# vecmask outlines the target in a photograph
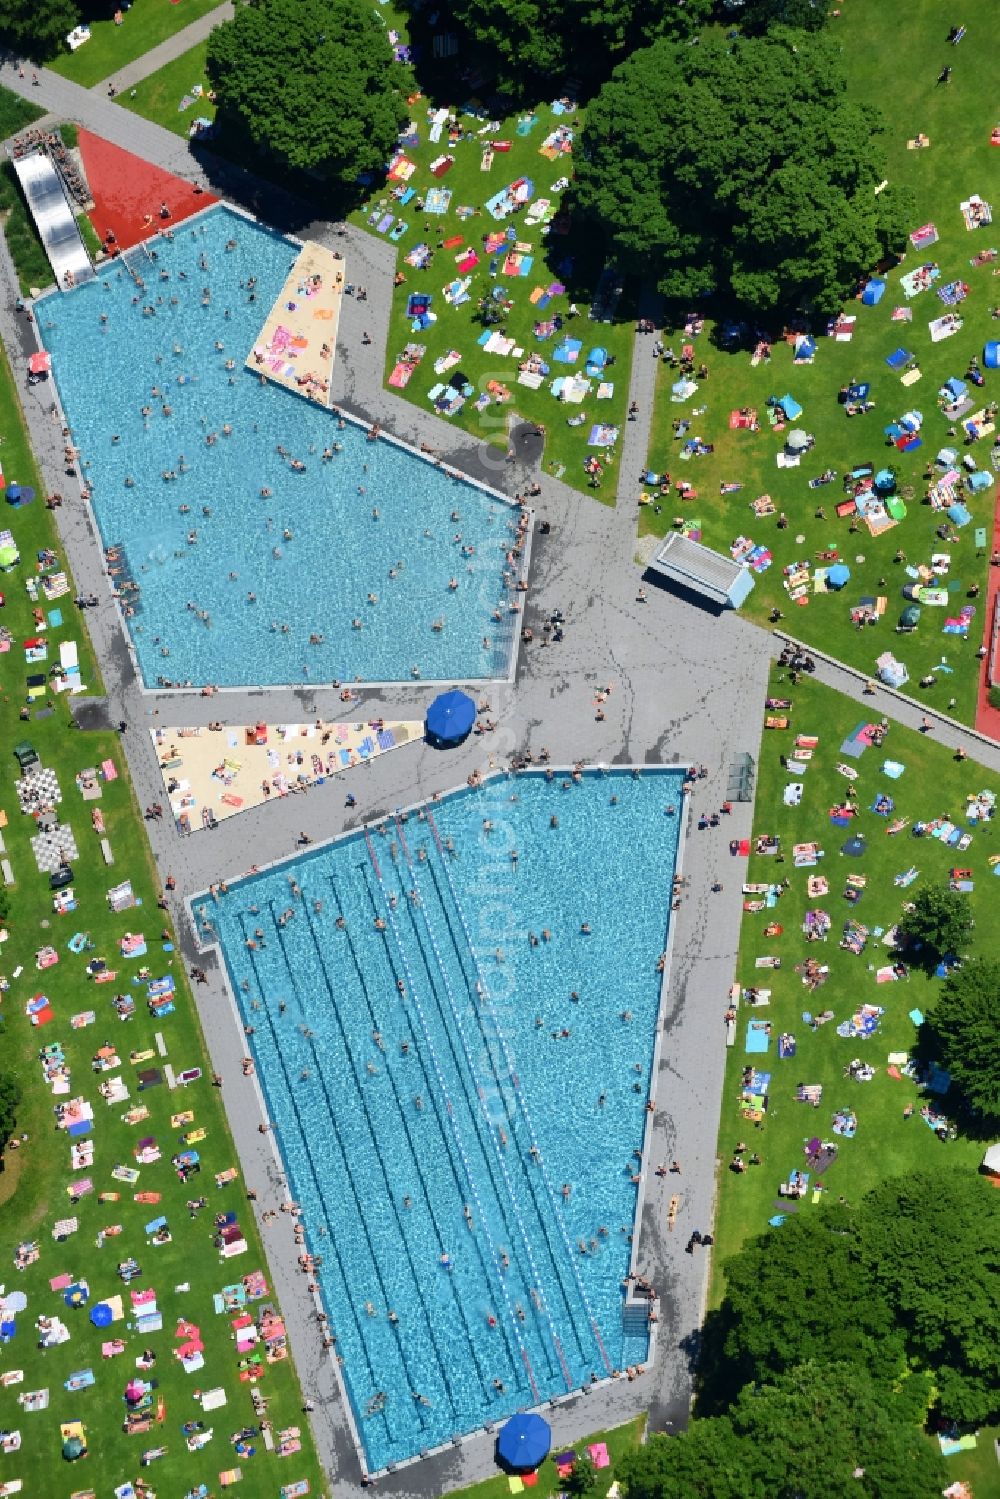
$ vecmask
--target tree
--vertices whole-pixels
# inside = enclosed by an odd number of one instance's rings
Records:
[[[916,1423],[902,1418],[898,1407],[857,1366],[844,1363],[799,1364],[769,1384],[746,1387],[728,1416],[693,1421],[685,1434],[670,1438],[654,1435],[645,1446],[623,1457],[620,1465],[628,1499],[797,1499],[820,1494],[825,1499],[905,1499],[941,1491],[945,1470],[940,1454],[925,1441]]]
[[[738,16],[741,31],[747,36],[762,35],[777,26],[787,26],[809,31],[818,31],[824,26],[828,11],[821,0],[749,0]]]
[[[924,886],[918,890],[909,908],[904,913],[901,923],[909,946],[925,949],[929,957],[935,960],[948,953],[961,954],[971,934],[973,921],[966,898],[959,892],[940,886]]]
[[[0,13],[0,40],[32,61],[41,63],[57,55],[66,45],[65,37],[79,24],[80,16],[77,0],[5,0]]]
[[[586,1499],[586,1496],[593,1493],[597,1485],[597,1472],[593,1462],[587,1455],[574,1460],[568,1476],[562,1482],[561,1488],[574,1499]]]
[[[904,242],[906,201],[891,188],[875,193],[885,176],[877,111],[847,101],[845,73],[837,49],[824,37],[780,27],[764,38],[706,39],[697,49],[661,40],[635,53],[615,71],[588,109],[576,179],[577,206],[604,227],[622,264],[644,276],[654,276],[664,296],[685,301],[710,293],[721,292],[761,312],[810,305],[823,312],[836,310],[855,288],[859,274]]]
[[[821,1214],[789,1221],[780,1235],[770,1234],[753,1239],[726,1264],[726,1296],[719,1314],[723,1329],[713,1367],[707,1369],[698,1408],[719,1409],[719,1398],[744,1385],[771,1380],[799,1363],[847,1362],[862,1365],[875,1380],[891,1385],[906,1367],[905,1350],[891,1312],[876,1298],[857,1299],[858,1261],[851,1210],[834,1206]],[[789,1287],[808,1286],[808,1296],[789,1296]]]
[[[1000,1345],[995,1334],[1000,1321],[1000,1279],[997,1247],[1000,1243],[1000,1198],[976,1174],[951,1167],[889,1179],[864,1197],[857,1218],[859,1258],[858,1284],[866,1287],[866,1295],[882,1297],[900,1324],[911,1356],[932,1373],[941,1412],[962,1423],[990,1424],[1000,1416]]]
[[[19,1082],[13,1074],[0,1072],[0,1156],[6,1148],[8,1142],[15,1130],[17,1110],[21,1100],[21,1090]]]
[[[974,958],[949,974],[931,1013],[929,1027],[937,1041],[941,1060],[970,1106],[990,1119],[1000,1118],[1000,1046],[996,1043],[1000,1029],[1000,961]]]
[[[392,83],[393,60],[385,28],[363,0],[240,0],[234,18],[213,29],[208,41],[207,74],[217,94],[222,122],[236,118],[256,145],[296,169],[314,171],[331,182],[347,188],[361,172],[379,169],[391,154],[407,112]]]
[[[499,86],[516,97],[529,91],[542,79],[552,79],[570,72],[600,78],[606,77],[616,62],[626,56],[632,48],[663,34],[686,40],[711,16],[715,0],[686,0],[686,4],[663,4],[661,0],[453,0],[452,13],[479,46],[489,53]]]

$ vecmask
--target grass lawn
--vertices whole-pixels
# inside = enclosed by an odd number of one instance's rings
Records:
[[[140,57],[204,15],[217,8],[221,0],[180,0],[179,4],[165,0],[132,0],[131,6],[123,10],[123,24],[117,27],[112,19],[90,21],[91,39],[73,53],[68,49],[48,65],[55,71],[83,86],[90,87],[109,77],[118,69]]]
[[[580,1456],[584,1455],[588,1446],[602,1442],[606,1443],[611,1461],[610,1466],[597,1472],[596,1485],[592,1492],[595,1499],[603,1499],[616,1477],[616,1464],[619,1457],[640,1444],[645,1426],[645,1417],[640,1417],[625,1425],[603,1432],[599,1432],[579,1443],[572,1449]],[[454,1492],[450,1499],[509,1499],[510,1491],[507,1477],[501,1472],[492,1478]],[[538,1499],[551,1499],[562,1492],[562,1484],[554,1463],[548,1458],[539,1470],[537,1485],[525,1491]]]
[[[852,91],[861,103],[876,102],[888,122],[889,177],[910,184],[916,198],[912,229],[933,221],[941,238],[927,250],[909,249],[902,266],[889,273],[886,293],[878,307],[846,306],[858,318],[852,342],[828,339],[822,319],[814,364],[794,366],[791,348],[777,338],[770,363],[751,368],[752,345],[730,355],[713,346],[711,324],[695,341],[695,360],[708,362],[709,376],[686,406],[670,403],[670,387],[676,375],[663,366],[649,468],[695,484],[699,496],[686,504],[674,493],[643,510],[642,529],[663,534],[679,515],[701,523],[704,542],[727,553],[734,538],[743,534],[771,550],[774,562],[758,578],[746,612],[763,622],[774,605],[784,610],[788,630],[870,673],[881,651],[894,648],[909,668],[911,688],[945,656],[955,673],[940,676],[928,696],[940,708],[957,697],[956,715],[970,722],[974,715],[977,675],[974,652],[982,637],[984,615],[980,604],[968,641],[940,633],[946,616],[957,614],[971,586],[984,581],[987,565],[973,538],[976,527],[986,526],[991,543],[996,483],[967,502],[973,518],[954,543],[947,610],[926,607],[917,633],[898,639],[893,632],[904,601],[905,569],[892,563],[897,547],[906,551],[908,565],[928,565],[932,552],[947,550],[934,532],[943,517],[922,504],[925,466],[948,441],[949,420],[939,409],[937,390],[949,376],[964,376],[969,358],[1000,331],[990,312],[1000,301],[999,262],[972,267],[970,259],[1000,245],[1000,224],[967,232],[958,204],[974,192],[990,200],[997,179],[998,151],[989,144],[996,113],[995,83],[987,46],[993,14],[986,0],[973,0],[962,15],[969,33],[958,49],[949,47],[937,0],[919,0],[907,9],[906,66],[884,67],[898,40],[892,9],[851,9],[830,23],[830,34],[843,44]],[[831,467],[842,475],[865,462],[896,467],[900,486],[913,493],[905,520],[877,538],[834,514],[844,496],[841,480],[815,491],[806,482]],[[793,607],[783,586],[784,567],[834,549],[851,569],[852,578],[840,598],[808,592],[806,606]],[[784,437],[769,432],[765,402],[790,392],[805,410],[795,425],[816,436],[816,446],[797,469],[778,470],[775,459]],[[960,309],[965,325],[954,337],[932,344],[927,322],[948,311],[936,291],[957,278],[971,288]],[[902,454],[887,447],[883,427],[915,406],[925,417],[922,448]],[[687,433],[714,445],[714,454],[682,463],[670,421],[707,406]],[[853,379],[870,381],[876,410],[849,419],[837,401],[838,389]],[[854,630],[848,611],[861,597],[888,597],[880,630]],[[907,302],[899,278],[926,261],[937,261],[942,275],[932,288]],[[906,388],[884,361],[899,345],[916,354],[923,378]],[[729,411],[748,406],[758,410],[761,432],[728,430]],[[985,391],[969,387],[977,409],[1000,394],[999,377],[988,373]],[[989,437],[963,450],[960,431],[956,447],[989,469]],[[765,492],[772,497],[777,514],[757,519],[750,503]],[[931,139],[930,149],[909,151],[905,141],[921,131]],[[934,79],[946,62],[955,68],[951,86],[936,88]],[[892,321],[896,306],[912,310],[912,322]],[[740,492],[722,496],[719,485],[739,482]],[[776,526],[780,511],[788,516],[787,530]],[[683,336],[668,339],[678,353]]]
[[[970,762],[960,763],[932,739],[893,724],[883,749],[871,747],[858,760],[841,755],[841,743],[866,716],[861,705],[807,679],[792,687],[775,668],[769,691],[793,701],[788,730],[765,732],[758,773],[754,837],[777,836],[783,857],[752,855],[747,883],[791,883],[774,908],[744,916],[737,976],[742,987],[770,988],[770,1004],[759,1009],[740,1003],[735,1047],[729,1052],[718,1151],[721,1168],[711,1299],[717,1305],[723,1296],[726,1259],[766,1227],[778,1209],[778,1187],[794,1168],[805,1168],[803,1141],[814,1135],[838,1145],[838,1158],[822,1178],[826,1191],[854,1202],[884,1177],[904,1175],[946,1158],[953,1169],[976,1170],[984,1143],[960,1137],[943,1144],[919,1116],[926,1101],[952,1118],[949,1098],[925,1093],[908,1078],[888,1075],[888,1054],[909,1052],[917,1037],[909,1011],[930,1012],[941,981],[914,969],[906,981],[877,983],[875,970],[888,963],[889,951],[874,934],[898,921],[903,903],[924,883],[946,884],[952,867],[971,868],[974,888],[967,898],[976,917],[975,951],[994,956],[1000,948],[1000,935],[992,918],[998,891],[990,859],[1000,853],[995,821],[972,826],[973,842],[964,852],[911,832],[913,823],[947,814],[965,831],[966,798],[987,788],[1000,795],[998,780]],[[759,1125],[740,1115],[742,1070],[750,1064],[771,1075],[767,1112]],[[867,1040],[839,1037],[835,1029],[864,1003],[885,1008],[877,1033]],[[792,757],[796,735],[819,735],[819,743],[801,779],[781,767],[780,756]],[[772,1031],[767,1055],[751,1056],[744,1050],[749,1020],[770,1021]],[[872,933],[861,956],[839,947],[844,923],[853,917]],[[848,784],[855,786],[860,814],[844,828],[831,825],[829,810],[842,802]],[[833,922],[826,940],[807,943],[802,928],[807,913],[826,911]],[[807,957],[829,967],[828,980],[812,993],[795,969]],[[814,840],[826,851],[814,868],[794,868],[792,846]],[[763,1161],[738,1175],[728,1168],[739,1141]],[[857,1115],[855,1138],[832,1134],[834,1114],[849,1109]],[[984,1432],[974,1459],[996,1484],[990,1437]],[[873,1081],[856,1082],[843,1071],[858,1056],[877,1070]],[[859,903],[850,906],[843,895],[849,874],[868,877]],[[823,1085],[819,1108],[795,1099],[799,1083]],[[890,794],[896,806],[889,820],[869,810],[878,794]],[[860,833],[868,844],[863,858],[843,855],[842,844]],[[795,1058],[778,1059],[778,1037],[785,1032],[796,1037]],[[829,893],[809,899],[806,880],[822,874],[829,882]],[[804,791],[799,807],[784,805],[784,787],[800,781]],[[886,757],[905,764],[904,776],[892,781],[880,771]],[[834,1019],[813,1031],[801,1017],[832,1010]],[[897,888],[893,878],[915,866],[920,876],[906,889]],[[782,959],[778,971],[756,968],[758,958],[772,955]],[[909,817],[911,825],[890,837],[886,829],[895,817]],[[836,769],[839,761],[859,771],[851,784]],[[817,1211],[810,1192],[797,1206],[800,1213]],[[768,939],[764,930],[775,922],[781,934]],[[977,1495],[998,1491],[976,1486]]]
[[[208,45],[207,39],[151,75],[116,101],[122,106],[186,138],[192,121],[196,117],[215,119],[215,105],[205,96],[209,87],[205,66]],[[192,88],[200,84],[205,93],[182,111],[178,107],[183,97],[192,97]]]
[[[51,273],[47,257],[35,230],[34,223],[27,211],[12,162],[5,158],[0,165],[0,223],[3,227],[19,278],[20,291],[26,295],[32,285],[42,287],[50,283]],[[5,139],[30,125],[45,112],[0,86],[0,139]]]
[[[521,419],[546,427],[544,467],[578,489],[588,488],[583,460],[601,450],[587,445],[592,425],[624,426],[632,341],[630,289],[626,287],[612,322],[590,321],[588,313],[604,262],[599,239],[557,215],[562,193],[552,185],[573,173],[571,154],[550,161],[539,149],[558,125],[570,125],[578,141],[583,113],[554,115],[549,103],[505,119],[493,130],[485,108],[475,115],[462,108],[467,97],[448,93],[439,100],[417,95],[410,107],[419,142],[402,148],[416,170],[397,190],[413,189],[414,196],[404,205],[393,194],[394,183],[378,191],[352,221],[367,229],[387,219],[384,237],[404,223],[396,260],[403,279],[395,290],[387,351],[386,380],[408,345],[421,347],[424,354],[402,394],[429,410],[428,391],[464,373],[473,393],[450,420],[495,446],[506,447],[509,421]],[[588,351],[602,346],[615,361],[604,377],[614,390],[610,398],[597,400],[597,378],[581,404],[561,404],[549,390],[557,376],[583,375]],[[534,183],[533,205],[547,198],[552,216],[546,226],[525,223],[532,205],[498,221],[485,208],[486,201],[523,176]],[[514,341],[510,354],[486,353],[477,342],[486,332],[476,313],[481,300],[496,295],[504,314],[495,327]],[[428,112],[440,104],[454,105],[463,137],[450,144],[447,123],[438,142],[431,142]],[[421,330],[405,312],[410,294],[425,292],[431,295],[431,325]],[[517,383],[519,366],[535,353],[549,368],[537,390]],[[517,245],[533,260],[527,275],[504,275],[506,251]],[[554,362],[552,353],[564,335],[580,340],[583,346],[575,363]],[[468,275],[468,300],[456,307],[444,300],[444,287]],[[451,193],[447,211],[432,214],[422,207],[431,188]],[[516,230],[506,248],[490,253],[483,248],[486,235]],[[612,460],[596,497],[613,504],[616,478]],[[420,243],[429,247],[432,263],[422,270],[404,260]],[[495,151],[489,171],[481,169],[489,140],[509,142],[509,151]],[[566,325],[539,339],[535,325],[558,316]],[[454,164],[440,177],[430,174],[431,162],[448,153]],[[566,287],[542,306],[529,300],[555,283]],[[461,272],[457,263],[470,248],[478,255],[478,265]],[[402,22],[393,13],[387,21],[403,32]],[[570,302],[575,302],[581,315],[568,318]]]
[[[71,733],[67,700],[51,693],[33,705],[31,721],[19,720],[26,672],[48,669],[24,664],[21,641],[44,630],[51,664],[63,639],[79,642],[82,679],[92,693],[102,689],[71,592],[57,603],[64,622],[34,620],[25,587],[37,549],[58,544],[41,499],[21,510],[3,508],[24,560],[2,580],[6,602],[0,620],[12,639],[4,665],[0,733],[5,749],[0,778],[5,852],[16,878],[0,950],[2,1067],[17,1074],[24,1093],[17,1124],[28,1140],[4,1155],[0,1177],[0,1283],[28,1297],[2,1361],[5,1374],[20,1368],[24,1379],[0,1388],[0,1428],[21,1433],[21,1449],[4,1457],[3,1481],[22,1479],[24,1494],[63,1499],[86,1488],[104,1494],[139,1475],[142,1452],[165,1445],[166,1454],[150,1476],[157,1490],[180,1495],[202,1483],[213,1493],[222,1470],[242,1467],[241,1493],[272,1499],[282,1484],[308,1476],[314,1495],[324,1491],[291,1361],[266,1364],[261,1387],[275,1431],[302,1423],[302,1451],[280,1460],[257,1440],[257,1456],[240,1460],[229,1441],[230,1432],[255,1423],[248,1385],[240,1381],[230,1316],[216,1316],[211,1296],[253,1270],[268,1268],[239,1179],[219,1191],[213,1177],[237,1162],[183,969],[170,945],[169,920],[156,904],[159,887],[116,735]],[[24,738],[32,742],[44,765],[56,772],[62,797],[56,813],[73,831],[79,855],[73,862],[77,910],[56,915],[47,877],[36,866],[29,841],[37,826],[19,810],[12,745]],[[42,495],[8,367],[0,356],[0,450],[7,482],[32,483]],[[166,1409],[146,1435],[124,1435],[124,1390],[145,1347],[156,1353],[154,1396]],[[93,1106],[93,1163],[71,1169],[69,1136],[54,1126],[54,1105],[81,1096]],[[89,1283],[91,1308],[104,1297],[122,1295],[127,1314],[103,1333],[91,1325],[87,1309],[69,1310],[48,1282],[63,1274]],[[222,1386],[227,1406],[204,1423],[216,1433],[203,1450],[189,1453],[180,1426],[201,1416],[192,1393]],[[138,973],[143,966],[176,980],[175,1014],[152,1017]],[[204,1369],[187,1375],[174,1355],[179,1317],[198,1325],[204,1345]],[[216,1212],[237,1213],[248,1251],[228,1263],[212,1243]],[[139,1087],[140,1068],[202,1068],[202,1078],[187,1088]],[[41,1077],[41,1048],[60,1048],[72,1080],[62,1097],[51,1093]],[[201,1174],[184,1184],[169,1163],[188,1131],[198,1130]],[[153,1287],[164,1330],[139,1331],[130,1307],[130,1292]],[[61,1459],[60,1423],[77,1420],[84,1422],[90,1455],[73,1466]],[[107,761],[117,767],[118,778],[102,782],[100,799],[86,804],[75,783],[76,773]],[[41,1316],[61,1316],[71,1339],[41,1352],[34,1323]],[[109,886],[129,879],[142,907],[113,914],[106,897]],[[26,1003],[39,992],[49,997],[53,1019],[36,1030],[25,1015]],[[125,958],[119,950],[125,931],[144,932],[149,955]],[[41,1257],[20,1273],[14,1267],[15,1249],[23,1242],[37,1242]],[[100,812],[116,862],[107,869],[91,819]],[[85,966],[99,957],[118,973],[115,983],[97,985]],[[50,1394],[47,1409],[25,1410],[17,1396],[42,1389]],[[77,1218],[79,1230],[58,1244],[51,1233],[57,1218]],[[112,1004],[116,993],[135,999],[135,1017],[123,1024]],[[98,1074],[92,1061],[108,1042],[121,1062]],[[109,1105],[98,1087],[119,1078],[129,1097]],[[137,1149],[141,1140],[154,1140],[163,1158],[138,1166]],[[163,1214],[171,1240],[156,1246],[145,1226]],[[129,1286],[118,1276],[117,1265],[134,1256],[142,1271]],[[85,1369],[94,1372],[94,1385],[67,1391],[64,1382]],[[58,964],[40,972],[35,955],[49,945],[58,953]],[[120,1356],[102,1357],[102,1340],[118,1338],[126,1344]],[[88,935],[91,948],[75,955],[67,946],[77,932]],[[68,1189],[88,1180],[93,1188],[73,1204]],[[190,1216],[185,1203],[204,1194],[206,1210]],[[94,1023],[74,1027],[70,1018],[93,1011]],[[256,1317],[272,1295],[247,1307]],[[156,1048],[155,1033],[161,1032],[167,1058]]]

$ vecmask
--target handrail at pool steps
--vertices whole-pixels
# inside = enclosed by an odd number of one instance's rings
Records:
[[[440,856],[445,877],[466,941],[472,966],[476,974],[478,994],[494,1023],[496,1037],[503,1053],[508,1072],[514,1084],[515,1095],[534,1145],[537,1137],[526,1099],[518,1081],[513,1059],[493,1004],[485,978],[478,961],[470,928],[451,873],[450,862],[444,857],[445,851],[432,811],[427,809],[427,820]],[[595,1339],[608,1373],[612,1373],[612,1365],[607,1353],[580,1274],[576,1256],[573,1252],[553,1188],[541,1153],[538,1155],[538,1166],[576,1283],[578,1293],[588,1316]]]

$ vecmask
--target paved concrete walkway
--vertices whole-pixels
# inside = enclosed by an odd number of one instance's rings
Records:
[[[109,85],[114,87],[117,93],[124,93],[152,74],[189,51],[205,39],[216,26],[234,15],[234,7],[230,0],[226,0],[220,6],[199,18],[163,42],[93,86],[95,91],[106,93]]]

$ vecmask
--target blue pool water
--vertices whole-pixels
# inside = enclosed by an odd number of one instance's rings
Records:
[[[664,809],[682,800],[680,772],[588,774],[576,783],[532,773],[456,794],[420,815],[339,841],[194,903],[202,932],[218,934],[242,1012],[293,1193],[302,1206],[311,1251],[324,1257],[318,1276],[368,1464],[371,1471],[646,1358],[647,1332],[626,1333],[621,1314],[637,1188],[631,1179],[644,1135],[660,982],[656,964],[665,944],[680,819]]]
[[[41,338],[50,351],[63,405],[93,491],[94,510],[105,545],[122,544],[122,578],[140,583],[139,604],[129,623],[145,681],[226,685],[409,679],[415,666],[423,678],[478,679],[505,673],[513,622],[502,576],[514,514],[510,507],[387,441],[369,443],[364,432],[281,388],[262,383],[242,366],[297,254],[291,242],[219,207],[155,243],[156,263],[130,252],[146,284],[141,291],[122,264],[111,264],[97,281],[67,295],[52,295],[37,308]],[[277,446],[306,463],[305,473],[293,471]],[[338,441],[343,450],[324,462],[322,452]],[[245,283],[256,275],[255,302]]]

